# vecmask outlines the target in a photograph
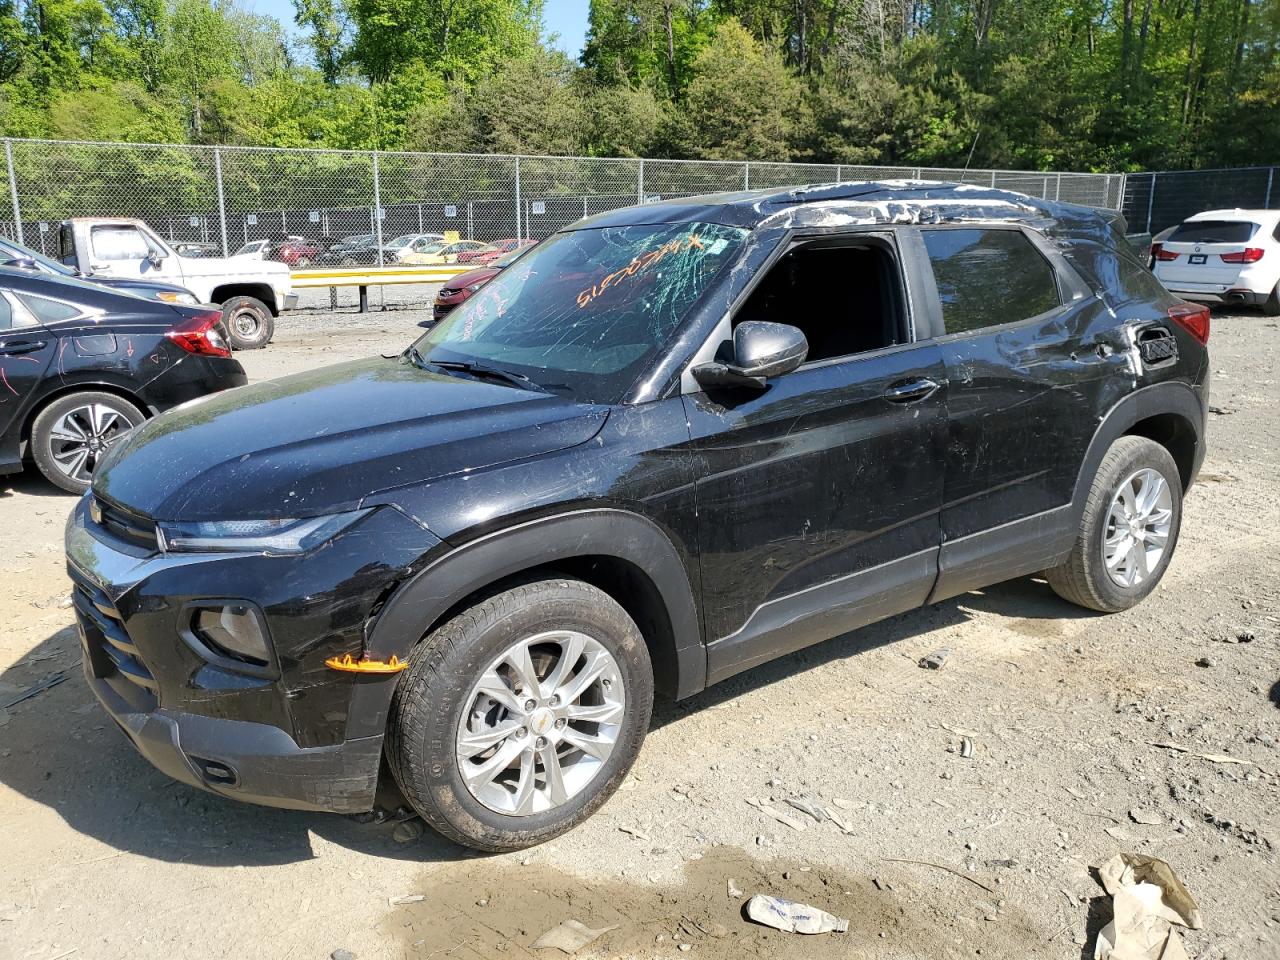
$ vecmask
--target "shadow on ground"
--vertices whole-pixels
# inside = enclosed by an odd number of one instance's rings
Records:
[[[264,866],[307,860],[317,855],[316,846],[328,842],[376,856],[419,861],[454,861],[475,855],[427,831],[421,842],[403,845],[392,840],[395,823],[363,824],[341,816],[264,808],[224,799],[170,780],[143,760],[97,703],[83,681],[78,636],[69,625],[44,640],[0,676],[0,704],[10,701],[21,692],[59,675],[64,680],[9,708],[0,743],[0,782],[21,795],[55,810],[72,828],[115,849],[163,861],[223,866]],[[683,717],[831,661],[842,659],[931,629],[967,622],[970,609],[978,608],[1016,617],[1054,619],[1084,614],[1057,598],[1042,581],[1020,580],[901,615],[763,665],[681,703],[660,703],[655,710],[654,727],[679,723]]]

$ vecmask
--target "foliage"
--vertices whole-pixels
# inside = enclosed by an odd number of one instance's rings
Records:
[[[0,133],[9,136],[211,144],[774,160],[792,159],[851,164],[1118,170],[1276,162],[1280,150],[1280,0],[707,0],[592,0],[581,63],[548,49],[540,38],[542,0],[294,0],[298,35],[230,0],[0,0]]]

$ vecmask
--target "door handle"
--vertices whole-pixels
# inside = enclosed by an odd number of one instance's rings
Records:
[[[43,348],[47,345],[47,342],[42,340],[19,340],[10,342],[0,341],[0,355],[19,355],[34,352]]]
[[[894,384],[886,390],[884,395],[887,400],[897,403],[907,403],[922,400],[933,394],[941,384],[927,377],[915,380],[902,381]]]

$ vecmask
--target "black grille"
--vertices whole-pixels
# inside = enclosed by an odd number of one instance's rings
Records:
[[[73,593],[73,600],[80,626],[84,633],[86,651],[94,677],[103,678],[119,677],[154,694],[157,688],[157,684],[125,629],[122,619],[107,595],[95,586],[77,576]]]
[[[444,287],[439,292],[438,296],[443,297],[447,297],[455,295],[461,291],[459,289]]]
[[[152,548],[157,548],[155,522],[95,496],[91,516],[105,531],[128,541]]]

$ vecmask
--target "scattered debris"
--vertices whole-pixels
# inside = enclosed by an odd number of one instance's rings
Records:
[[[390,898],[388,901],[389,905],[394,906],[410,904],[424,901],[427,897],[422,894],[411,894]]]
[[[961,871],[945,865],[932,862],[901,858],[881,858],[885,862],[906,863],[931,867],[945,871],[968,881],[993,894],[997,894],[996,890],[973,877]]]
[[[1148,742],[1151,746],[1183,753],[1201,759],[1207,760],[1211,762],[1229,764],[1252,765],[1250,761],[1219,754],[1199,753],[1187,747],[1169,742]]]
[[[971,758],[973,753],[973,741],[967,736],[961,739],[960,756],[966,759]]]
[[[1195,665],[1204,668],[1209,668],[1214,665],[1212,659],[1206,656],[1202,656],[1195,661]]]
[[[786,932],[805,934],[816,934],[832,932],[843,933],[848,930],[848,921],[806,904],[794,902],[781,898],[756,893],[748,902],[746,908],[748,917],[758,923]]]
[[[786,798],[785,802],[792,807],[813,818],[816,822],[820,824],[826,821],[829,816],[827,811],[820,805],[811,801],[801,798]]]
[[[1121,852],[1098,869],[1103,886],[1113,899],[1114,919],[1099,932],[1094,952],[1094,960],[1186,960],[1185,948],[1170,926],[1174,923],[1194,929],[1202,929],[1203,922],[1198,906],[1167,862],[1157,858]]]
[[[1204,819],[1211,825],[1232,835],[1248,844],[1258,845],[1266,849],[1271,849],[1272,845],[1268,838],[1259,833],[1256,829],[1245,828],[1232,819],[1220,817],[1208,812]]]
[[[852,810],[856,808],[856,804],[854,802],[841,798],[832,798],[831,803],[836,807],[842,810]]]
[[[575,919],[568,919],[542,934],[532,945],[532,949],[557,949],[566,954],[572,954],[618,926],[612,925],[596,929],[590,928]]]
[[[356,960],[356,955],[352,952],[344,948],[337,948],[331,952],[330,956],[331,960]]]
[[[1213,405],[1209,405],[1207,409],[1210,414],[1221,416],[1228,416],[1234,414],[1235,410]]]
[[[727,896],[731,899],[741,899],[744,892],[736,885],[736,881],[732,878],[728,878],[726,884],[726,888]]]
[[[767,803],[755,798],[746,798],[747,803],[781,823],[801,833],[805,830],[805,825],[798,820],[778,810]]]
[[[650,840],[650,837],[645,833],[635,828],[624,826],[620,826],[618,829],[622,832],[632,836],[639,840],[646,842]]]
[[[918,661],[918,666],[924,669],[933,670],[942,670],[950,655],[950,650],[943,649],[934,652],[922,658]]]
[[[59,684],[67,679],[67,669],[52,674],[40,681],[20,691],[12,697],[0,704],[0,708],[9,708]],[[78,665],[79,661],[72,665]]]
[[[405,844],[415,842],[423,835],[424,829],[421,821],[416,819],[400,822],[394,829],[392,837],[395,842]]]
[[[1149,825],[1159,825],[1163,823],[1163,818],[1153,811],[1135,808],[1130,810],[1128,814],[1131,820],[1136,824]]]

